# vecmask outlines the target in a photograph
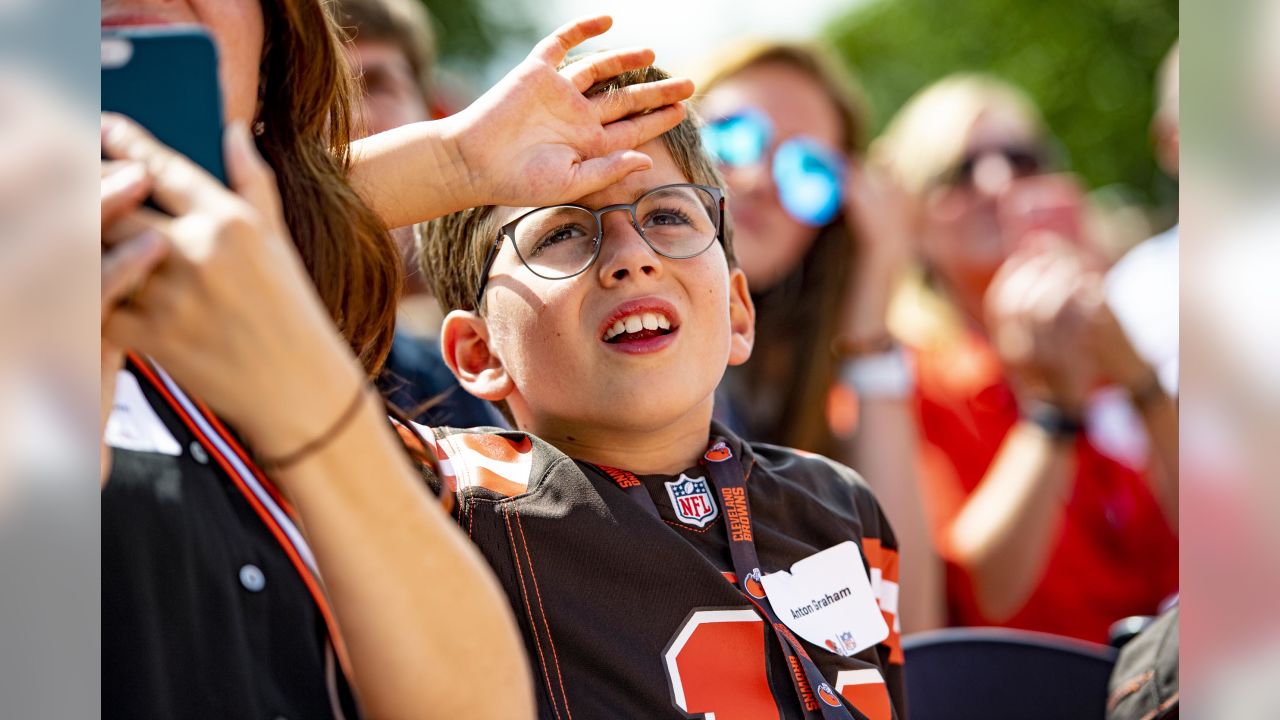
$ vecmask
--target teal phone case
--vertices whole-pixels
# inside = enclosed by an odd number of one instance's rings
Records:
[[[217,71],[216,49],[209,35],[197,26],[110,29],[102,34],[102,110],[120,113],[133,119],[146,128],[161,142],[188,157],[225,184],[222,142],[222,107]]]

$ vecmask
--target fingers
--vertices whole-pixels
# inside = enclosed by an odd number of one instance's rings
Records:
[[[612,24],[612,18],[607,15],[576,20],[562,26],[537,44],[530,56],[556,67],[564,60],[570,50],[592,37],[598,36],[608,30]]]
[[[636,115],[667,106],[672,106],[692,96],[694,89],[693,81],[683,78],[672,78],[664,80],[629,86],[592,98],[592,102],[599,108],[602,123],[611,123],[626,117]]]
[[[126,349],[140,349],[139,344],[144,342],[150,334],[149,325],[141,312],[126,306],[118,306],[103,320],[102,331],[103,342],[115,348]]]
[[[620,181],[631,173],[646,170],[653,166],[650,156],[638,151],[628,149],[613,152],[603,157],[592,159],[579,164],[573,183],[573,189],[569,194],[575,197],[588,195]]]
[[[148,231],[120,243],[102,256],[101,280],[101,304],[104,315],[111,311],[125,296],[136,288],[166,256],[170,246],[158,232]]]
[[[135,162],[104,162],[103,175],[101,179],[101,224],[104,232],[122,217],[138,207],[145,199],[149,190],[150,182],[143,164]]]
[[[232,189],[246,200],[266,218],[278,218],[283,216],[274,172],[258,152],[248,125],[241,121],[234,121],[228,127],[224,135],[224,149],[229,183]]]
[[[175,222],[174,218],[146,207],[139,207],[132,212],[119,218],[108,228],[103,231],[102,242],[105,248],[110,248],[129,240],[145,232],[154,231],[160,232],[162,236],[172,237],[170,227]]]
[[[1034,337],[1033,328],[1027,313],[1027,299],[1043,269],[1042,258],[1029,254],[1013,255],[1003,263],[989,287],[985,301],[988,324],[996,347],[1003,358],[1016,364],[1026,363],[1031,359],[1034,349]]]
[[[610,123],[605,128],[607,149],[616,150],[635,148],[676,126],[685,116],[686,111],[684,105],[670,105],[646,114],[636,116]]]
[[[598,53],[581,58],[561,70],[561,74],[571,80],[579,92],[585,93],[595,83],[615,76],[627,71],[646,67],[652,64],[655,58],[654,52],[647,48],[628,48]]]
[[[222,193],[223,189],[219,182],[185,157],[162,144],[138,124],[120,115],[105,112],[102,116],[102,147],[104,154],[113,159],[138,161],[144,165],[151,179],[152,197],[161,208],[175,216],[187,214],[202,195],[214,190]]]

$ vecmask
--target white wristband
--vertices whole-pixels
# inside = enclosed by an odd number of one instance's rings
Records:
[[[853,389],[862,399],[907,399],[915,389],[913,362],[911,358],[900,346],[886,352],[845,360],[840,371],[840,382]]]

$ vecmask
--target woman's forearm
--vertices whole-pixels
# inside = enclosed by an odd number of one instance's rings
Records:
[[[949,528],[947,546],[950,557],[966,569],[974,585],[975,596],[984,616],[996,622],[1008,619],[1023,606],[1040,580],[1059,532],[1075,465],[1073,444],[1068,441],[1055,440],[1039,427],[1029,422],[1021,422],[1011,430],[982,481],[970,496]]]
[[[412,465],[375,391],[366,388],[364,373],[332,333],[308,333],[267,352],[264,367],[294,367],[294,373],[244,378],[264,400],[244,429],[250,444],[278,458],[321,437],[324,444],[272,476],[297,512],[302,530],[313,552],[350,658],[351,678],[365,714],[374,718],[532,718],[532,688],[521,640],[505,596],[480,555],[443,510]],[[357,392],[364,393],[358,410],[345,426],[339,420]],[[302,352],[309,361],[286,363],[289,351]]]
[[[915,419],[907,400],[894,398],[866,398],[860,402],[859,428],[849,441],[847,462],[867,478],[891,523],[899,545],[901,585],[903,589],[900,598],[902,632],[917,632],[942,626],[945,622],[943,565],[938,555],[926,521],[916,462],[918,455]]]
[[[321,573],[350,656],[353,682],[366,715],[376,718],[524,718],[533,716],[532,686],[520,638],[506,598],[482,558],[439,505],[411,467],[374,394],[370,393],[352,424],[325,447],[281,475],[280,484],[297,511]]]
[[[400,227],[446,215],[482,203],[471,193],[471,184],[453,141],[451,121],[447,119],[413,123],[354,142],[350,147],[351,165],[349,179],[356,191],[390,228]]]
[[[1170,526],[1176,530],[1178,526],[1179,504],[1179,415],[1177,401],[1162,392],[1159,397],[1138,408],[1152,445],[1154,461],[1148,475],[1152,491],[1160,505]]]

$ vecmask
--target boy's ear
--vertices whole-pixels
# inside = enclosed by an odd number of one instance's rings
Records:
[[[472,395],[491,402],[504,400],[514,389],[514,384],[501,361],[491,350],[486,320],[475,312],[459,310],[454,310],[447,315],[442,323],[441,346],[444,360],[463,388]]]
[[[729,303],[731,342],[729,365],[742,365],[749,359],[754,345],[755,325],[755,311],[745,274],[740,268],[732,268],[730,272],[729,295]]]

